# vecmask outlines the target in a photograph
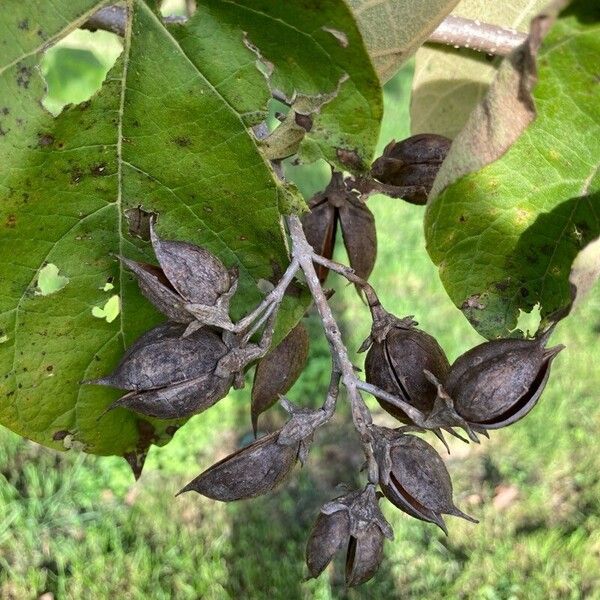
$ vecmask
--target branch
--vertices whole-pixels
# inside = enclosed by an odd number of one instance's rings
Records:
[[[526,35],[515,30],[451,15],[445,19],[431,35],[428,42],[466,48],[493,55],[506,56],[526,40]],[[81,28],[93,31],[104,30],[123,36],[125,31],[126,15],[126,9],[121,6],[114,5],[99,9]],[[173,16],[164,16],[163,21],[169,24],[182,24],[187,21],[187,17]]]
[[[512,29],[481,22],[477,20],[472,20],[452,15],[448,15],[431,35],[427,41],[431,43],[450,45],[456,48],[466,48],[492,55],[505,56],[509,54],[526,40],[527,35]]]

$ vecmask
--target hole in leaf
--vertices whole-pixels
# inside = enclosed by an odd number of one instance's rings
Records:
[[[5,332],[1,331],[0,332],[0,344],[7,342],[9,339],[8,335]]]
[[[78,104],[90,99],[101,87],[109,70],[112,68],[122,51],[122,42],[117,35],[104,31],[91,32],[82,30],[75,30],[46,51],[41,61],[40,68],[47,85],[47,93],[42,101],[43,107],[56,117],[67,104]]]
[[[539,327],[541,320],[541,307],[539,303],[536,304],[529,313],[525,312],[521,309],[519,309],[519,314],[516,327],[512,331],[521,330],[525,337],[533,337],[536,333]]]
[[[196,0],[163,0],[160,5],[160,11],[163,17],[171,18],[169,20],[175,18],[177,23],[178,21],[184,22],[195,14],[197,7]]]
[[[119,295],[115,294],[109,298],[102,308],[97,306],[92,308],[92,315],[97,318],[105,319],[109,323],[113,322],[117,318],[120,313],[121,306],[120,305],[120,299]]]
[[[69,282],[68,278],[59,274],[59,268],[55,265],[51,263],[46,265],[39,271],[37,285],[36,294],[44,296],[53,294],[64,288]]]

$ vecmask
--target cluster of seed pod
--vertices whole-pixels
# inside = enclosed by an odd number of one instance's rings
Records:
[[[375,395],[381,407],[400,422],[396,429],[367,424],[371,458],[376,465],[364,489],[351,491],[323,505],[309,538],[305,558],[311,578],[321,574],[339,550],[346,548],[346,585],[356,586],[374,577],[382,560],[384,540],[394,536],[378,505],[382,496],[410,517],[435,524],[447,533],[443,515],[451,515],[477,522],[454,505],[451,477],[435,448],[413,433],[432,431],[445,443],[442,431],[461,437],[454,429],[461,428],[476,442],[477,435],[512,424],[530,412],[539,399],[548,379],[552,361],[563,347],[546,348],[551,328],[532,339],[504,339],[485,342],[465,353],[451,365],[436,338],[418,328],[412,317],[398,318],[383,308],[369,285],[364,285],[373,320],[371,333],[358,351],[367,352],[365,363],[366,381],[380,390]],[[263,495],[282,483],[298,462],[304,463],[314,432],[332,416],[340,377],[321,410],[298,409],[282,398],[303,371],[308,355],[308,334],[300,322],[278,346],[266,352],[271,340],[266,327],[260,344],[250,343],[248,332],[239,332],[229,316],[229,303],[237,288],[237,272],[228,269],[207,250],[186,242],[160,240],[151,222],[151,239],[159,266],[119,258],[137,277],[141,292],[170,320],[143,335],[127,350],[114,373],[88,383],[118,388],[127,392],[108,408],[123,407],[147,416],[173,420],[202,412],[226,396],[231,387],[243,387],[245,368],[258,360],[251,396],[251,421],[256,437],[258,417],[280,400],[291,416],[283,428],[259,438],[205,470],[179,492],[193,491],[216,500],[228,502]],[[316,253],[331,259],[339,223],[352,268],[360,279],[370,276],[376,253],[374,216],[339,173],[333,173],[329,187],[310,202],[311,212],[302,219],[306,237]],[[385,184],[413,187],[412,202],[423,203],[450,143],[440,136],[416,136],[399,143],[392,142],[372,167],[372,175]],[[328,271],[320,265],[318,274],[322,284]]]
[[[365,363],[367,381],[400,398],[426,415],[429,428],[439,427],[443,428],[468,425],[475,432],[504,427],[517,421],[530,412],[539,399],[548,379],[552,361],[564,346],[545,347],[551,333],[551,328],[532,339],[507,338],[484,342],[459,357],[451,366],[442,348],[432,336],[416,327],[417,323],[410,317],[400,319],[388,313],[380,305],[372,307],[373,324],[371,333],[360,349],[368,351]],[[402,410],[382,399],[378,399],[382,408],[404,423],[412,422]]]
[[[257,345],[246,341],[242,332],[233,334],[234,325],[229,318],[229,302],[237,287],[237,273],[235,269],[227,270],[218,258],[202,247],[186,242],[160,239],[151,221],[150,228],[152,245],[160,266],[134,261],[124,257],[118,258],[136,275],[141,293],[170,320],[143,334],[125,353],[116,369],[111,374],[86,383],[113,387],[128,392],[109,406],[110,410],[121,406],[142,415],[164,419],[178,419],[202,412],[227,395],[232,386],[243,387],[243,370],[263,355],[271,337],[267,336]],[[285,393],[299,375],[306,361],[308,336],[300,323],[288,336],[259,363],[253,391],[252,417],[254,424],[260,413],[274,404],[280,394]],[[272,365],[278,365],[276,377]]]

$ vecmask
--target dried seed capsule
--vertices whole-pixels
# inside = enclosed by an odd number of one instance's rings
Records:
[[[314,196],[309,205],[311,212],[304,216],[302,220],[303,226],[308,242],[319,255],[331,259],[334,251],[337,227],[339,222],[351,266],[359,277],[367,279],[372,271],[376,257],[377,244],[375,223],[373,215],[366,205],[353,193],[348,191],[341,173],[333,172],[331,181],[325,191]],[[321,283],[323,283],[329,270],[321,265],[315,265]]]
[[[377,240],[374,216],[365,203],[352,194],[348,194],[345,202],[337,209],[345,247],[347,251],[350,265],[357,275],[363,279],[368,279],[374,267],[377,250]]]
[[[181,418],[202,412],[224,397],[234,382],[236,370],[225,371],[218,368],[220,362],[228,357],[232,351],[223,341],[220,335],[208,328],[201,328],[186,337],[182,337],[186,329],[185,325],[168,323],[156,327],[140,337],[125,353],[120,363],[112,374],[86,383],[113,387],[131,392],[116,400],[108,410],[120,407],[127,408],[143,415],[166,419]],[[243,365],[243,355],[235,364]]]
[[[309,343],[308,333],[302,323],[298,323],[277,347],[273,349],[262,358],[256,368],[251,397],[251,417],[255,435],[259,415],[274,405],[280,396],[286,393],[294,384],[305,367],[308,355]]]
[[[156,233],[151,222],[151,239],[156,256],[165,275],[171,284],[187,302],[212,306],[216,304],[220,296],[227,293],[230,289],[232,284],[230,274],[218,258],[203,248],[187,242],[177,241],[161,240]]]
[[[365,582],[374,576],[382,560],[384,538],[393,539],[393,532],[380,511],[377,495],[373,485],[368,485],[364,490],[352,492],[334,499],[323,506],[308,540],[306,552],[306,563],[311,577],[317,577],[331,561],[335,553],[346,545],[346,582],[348,586],[355,586]]]
[[[383,183],[402,187],[409,186],[421,186],[422,189],[406,196],[405,199],[416,204],[425,204],[437,173],[450,148],[451,140],[442,136],[434,134],[419,134],[398,142],[392,140],[386,147],[381,157],[375,160],[371,169],[372,176]]]
[[[237,287],[237,272],[234,268],[228,272],[219,259],[203,248],[186,242],[162,240],[158,237],[151,221],[150,228],[152,242],[160,267],[145,263],[141,263],[119,256],[120,260],[136,275],[142,293],[160,311],[170,319],[180,323],[191,323],[199,320],[203,323],[229,329],[233,326],[228,315],[229,302]]]
[[[396,396],[401,398],[424,413],[429,413],[433,407],[438,391],[423,371],[429,371],[443,381],[447,375],[449,364],[444,351],[432,336],[414,327],[416,323],[409,318],[398,319],[385,312],[382,320],[375,318],[371,335],[361,349],[371,345],[365,361],[365,368],[367,381]],[[403,422],[409,422],[409,418],[402,410],[387,402],[378,398],[380,405],[388,412]]]
[[[146,391],[129,393],[117,400],[111,405],[110,409],[122,407],[144,415],[162,419],[175,419],[187,417],[204,411],[226,396],[234,382],[234,375],[227,377],[220,377],[211,372],[180,383]]]
[[[398,436],[391,442],[381,444],[378,450],[378,461],[380,468],[380,485],[385,496],[396,506],[409,515],[422,520],[435,523],[447,533],[441,514],[447,514],[461,517],[474,522],[478,522],[459,510],[454,504],[452,496],[452,485],[450,476],[442,460],[433,447],[420,438],[404,434]]]
[[[333,255],[337,228],[336,213],[335,209],[322,194],[317,194],[309,203],[310,212],[302,217],[302,224],[308,243],[312,246],[316,253],[326,258],[331,259]],[[328,269],[321,265],[314,265],[320,282],[324,283],[328,274]]]
[[[514,423],[530,412],[540,398],[549,376],[552,361],[565,346],[560,345],[546,350],[545,345],[552,330],[550,330],[543,335],[534,340],[514,339],[503,339],[488,341],[470,350],[457,359],[451,368],[445,383],[446,390],[454,402],[454,408],[458,414],[471,424],[486,429],[497,429]]]
[[[306,561],[310,577],[315,578],[319,576],[331,561],[338,550],[344,545],[348,544],[350,537],[350,518],[348,512],[344,510],[340,510],[331,514],[320,513],[314,525],[308,540],[306,551]]]
[[[378,569],[383,557],[384,534],[376,523],[372,523],[359,537],[350,536],[347,552],[345,577],[347,586],[357,586],[367,581],[373,577]]]
[[[261,438],[249,445],[235,452],[209,468],[184,487],[179,493],[193,491],[213,499],[226,502],[254,497],[269,492],[284,480],[296,463],[300,442],[293,445],[282,445],[278,443],[278,431]]]
[[[227,348],[219,335],[206,328],[200,329],[190,336],[182,338],[186,326],[167,323],[156,327],[140,337],[127,351],[113,373],[89,383],[104,385],[130,391],[147,391],[188,381],[209,372],[213,371],[218,360],[227,353]]]

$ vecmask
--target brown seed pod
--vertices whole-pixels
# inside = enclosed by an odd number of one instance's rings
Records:
[[[350,539],[350,518],[348,512],[344,510],[340,510],[331,514],[320,513],[313,527],[307,543],[306,554],[306,561],[310,577],[315,578],[319,576],[331,561],[336,553],[342,546],[347,545]]]
[[[112,374],[90,382],[130,391],[144,391],[157,389],[191,380],[213,370],[218,360],[227,353],[227,348],[219,335],[206,328],[200,329],[190,336],[182,338],[186,326],[168,323],[156,327],[140,337],[127,351]]]
[[[348,254],[350,265],[357,275],[363,279],[367,280],[372,272],[375,262],[377,250],[377,240],[374,216],[365,203],[352,194],[347,194],[345,203],[338,207],[338,214],[345,247]]]
[[[452,482],[443,461],[432,446],[420,438],[411,435],[401,434],[391,441],[381,443],[377,451],[377,455],[380,471],[380,485],[385,496],[396,506],[409,515],[422,520],[435,523],[447,533],[442,513],[461,517],[473,522],[478,522],[459,510],[454,504],[452,496]]]
[[[281,395],[285,394],[294,384],[305,367],[308,356],[309,342],[308,332],[302,323],[298,323],[284,339],[281,343],[264,356],[257,365],[255,373],[251,396],[251,421],[256,435],[258,416],[273,406]]]
[[[451,140],[442,136],[434,134],[419,134],[398,142],[392,140],[386,147],[381,157],[375,160],[371,168],[371,176],[383,183],[402,187],[411,186],[420,186],[421,190],[415,190],[412,195],[405,196],[406,200],[418,204],[425,204],[437,173],[450,148]]]
[[[483,429],[495,429],[507,426],[522,418],[532,410],[541,396],[548,379],[552,362],[556,356],[565,346],[560,345],[546,350],[545,346],[551,332],[550,330],[534,340],[516,339],[502,339],[485,342],[467,352],[457,359],[451,368],[445,383],[446,391],[453,400],[456,412],[468,422]]]
[[[187,242],[177,241],[161,240],[156,233],[152,224],[150,229],[152,243],[156,256],[165,275],[171,284],[187,302],[208,305],[215,305],[220,296],[227,293],[230,289],[232,284],[230,274],[218,258],[203,248]]]
[[[338,224],[341,228],[344,242],[351,266],[359,277],[367,280],[375,263],[377,247],[375,222],[373,215],[364,202],[359,199],[357,195],[347,190],[342,173],[333,172],[331,181],[325,191],[314,196],[309,205],[311,212],[304,216],[302,220],[304,230],[309,243],[317,253],[331,260],[333,254]],[[315,265],[321,284],[325,281],[329,270],[321,265]]]
[[[373,523],[358,537],[351,536],[348,544],[345,573],[346,583],[350,587],[359,585],[371,579],[376,573],[382,560],[383,556],[384,535],[377,523]]]
[[[278,443],[279,431],[276,431],[231,454],[202,473],[183,488],[179,493],[193,491],[213,499],[226,502],[255,497],[269,492],[282,482],[291,471],[297,460],[300,442],[290,445],[283,445]]]
[[[86,383],[107,386],[130,391],[110,405],[109,410],[119,407],[127,408],[143,415],[166,419],[182,418],[204,411],[226,395],[243,367],[256,357],[256,347],[251,345],[244,348],[232,347],[225,344],[221,336],[209,328],[203,327],[184,337],[186,325],[168,323],[156,327],[140,337],[126,352],[114,372],[109,375]]]
[[[181,323],[191,323],[197,320],[209,324],[228,329],[232,326],[228,313],[230,300],[237,286],[237,269],[227,270],[219,259],[203,248],[186,242],[162,240],[157,235],[151,221],[150,232],[154,251],[159,261],[160,267],[145,263],[141,263],[119,256],[119,259],[137,276],[141,292],[154,306],[171,320]]]
[[[330,562],[337,551],[346,546],[346,582],[348,586],[355,586],[365,582],[374,576],[382,560],[384,538],[393,539],[393,532],[380,511],[374,486],[368,485],[364,490],[351,492],[335,499],[323,506],[309,537],[306,552],[306,560],[310,576],[318,577]]]
[[[401,320],[385,312],[385,326],[375,317],[372,333],[360,350],[366,349],[371,344],[365,363],[366,377],[367,381],[394,395],[399,397],[424,413],[429,413],[433,407],[437,394],[436,388],[427,377],[423,371],[431,371],[439,380],[444,380],[449,369],[449,363],[443,350],[432,336],[415,327],[416,323],[409,317]],[[384,400],[377,398],[380,405],[389,413],[403,422],[410,422],[408,416],[400,409]]]

